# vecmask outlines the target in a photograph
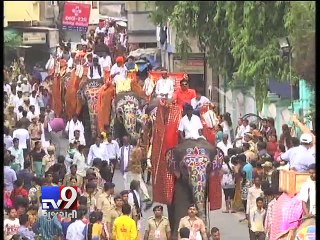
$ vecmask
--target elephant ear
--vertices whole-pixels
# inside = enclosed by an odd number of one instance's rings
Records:
[[[224,161],[224,155],[223,151],[220,148],[216,147],[216,156],[215,156],[213,161],[212,162],[212,170],[220,170]]]
[[[179,167],[175,164],[177,164],[177,160],[176,162],[175,157],[174,149],[172,148],[167,150],[165,155],[165,159],[168,165],[168,168],[171,173],[172,173]]]

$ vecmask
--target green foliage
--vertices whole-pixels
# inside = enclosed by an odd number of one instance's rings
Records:
[[[313,5],[309,2],[303,9],[299,8],[299,4],[304,4],[304,2],[274,1],[272,2],[260,1],[182,1],[162,2],[156,1],[156,10],[150,15],[153,22],[160,25],[164,25],[168,24],[176,29],[176,52],[185,58],[187,53],[191,51],[189,37],[193,36],[198,38],[200,49],[206,52],[210,66],[219,74],[225,76],[230,87],[241,85],[248,86],[255,86],[256,93],[257,106],[260,110],[267,93],[268,80],[271,78],[284,79],[288,79],[289,68],[288,64],[279,56],[279,44],[278,39],[289,35],[289,37],[294,35],[292,43],[295,44],[300,41],[297,26],[303,27],[309,22],[309,18],[303,15],[304,10],[311,9]],[[300,23],[299,14],[306,18],[305,23]],[[315,29],[310,23],[310,29]],[[291,71],[294,77],[295,71]],[[293,7],[296,11],[291,11]],[[312,12],[307,15],[313,15]]]
[[[289,37],[292,44],[294,48],[293,50],[294,54],[293,65],[296,72],[300,79],[305,79],[311,86],[315,86],[315,51],[316,53],[315,44],[315,2],[309,1],[301,2],[303,1],[290,1],[290,11],[286,14],[286,18],[285,25],[289,32]]]
[[[6,49],[8,49],[12,50],[16,48],[21,45],[22,45],[22,37],[17,33],[13,31],[7,30],[5,30],[4,33],[4,45]]]

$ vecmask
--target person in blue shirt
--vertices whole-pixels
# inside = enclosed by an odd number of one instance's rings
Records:
[[[300,140],[300,146],[295,147],[288,150],[280,156],[281,160],[285,162],[289,162],[290,169],[299,172],[308,172],[308,169],[311,164],[315,163],[315,158],[309,150],[312,146],[312,141],[313,139],[311,134],[305,133],[301,135]]]

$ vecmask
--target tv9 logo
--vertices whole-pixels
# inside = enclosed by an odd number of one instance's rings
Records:
[[[42,209],[45,210],[77,210],[78,206],[78,202],[77,199],[78,195],[77,191],[77,187],[57,186],[43,186],[41,190],[42,192]]]

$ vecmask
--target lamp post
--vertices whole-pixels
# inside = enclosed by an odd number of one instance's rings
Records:
[[[279,39],[280,51],[280,56],[286,61],[288,61],[289,67],[289,74],[290,92],[290,97],[292,108],[292,112],[293,110],[293,92],[291,70],[292,72],[292,47],[290,44],[288,37],[284,37]]]

